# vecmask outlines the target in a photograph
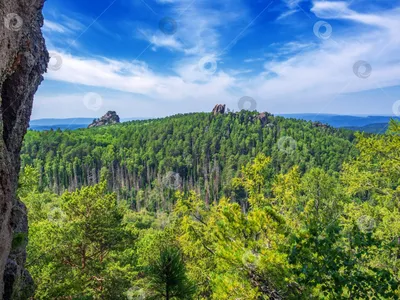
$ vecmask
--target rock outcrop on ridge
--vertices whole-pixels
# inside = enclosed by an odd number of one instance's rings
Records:
[[[226,113],[225,112],[226,106],[225,104],[217,104],[212,111],[213,115],[222,114]]]
[[[120,123],[120,119],[118,115],[117,115],[115,111],[108,111],[106,114],[99,119],[93,121],[92,124],[89,125],[88,128],[104,126],[106,125],[110,125]]]

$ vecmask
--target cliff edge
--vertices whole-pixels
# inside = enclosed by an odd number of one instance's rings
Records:
[[[28,299],[33,291],[33,282],[29,274],[24,268],[26,257],[25,247],[27,243],[27,236],[28,226],[25,206],[16,198],[16,193],[20,163],[19,157],[23,139],[27,129],[32,108],[33,97],[39,85],[43,79],[42,75],[46,69],[49,58],[41,31],[43,23],[42,11],[44,0],[1,0],[0,5],[0,97],[0,232],[0,299]]]

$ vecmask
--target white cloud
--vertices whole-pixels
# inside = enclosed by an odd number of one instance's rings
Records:
[[[266,59],[264,58],[261,57],[257,58],[249,58],[244,60],[245,63],[250,63],[263,61]]]
[[[317,17],[327,19],[344,19],[369,25],[383,27],[391,30],[395,30],[400,23],[398,19],[399,12],[400,11],[396,10],[382,14],[365,14],[359,13],[349,8],[351,2],[335,1],[331,2],[319,1],[315,1],[311,11],[315,13]]]
[[[254,90],[255,97],[262,97],[266,95],[272,99],[279,99],[285,103],[305,102],[312,103],[317,103],[327,99],[333,99],[341,93],[353,93],[400,85],[400,64],[393,62],[400,61],[400,55],[398,51],[400,44],[397,31],[400,25],[400,14],[397,10],[372,14],[360,14],[348,8],[347,3],[341,2],[315,2],[312,11],[319,17],[351,20],[356,23],[374,26],[365,28],[358,26],[351,32],[341,36],[338,32],[330,39],[324,42],[316,49],[312,47],[283,61],[274,61],[264,64],[267,72],[252,81],[257,83],[258,89],[248,89],[249,91]],[[353,65],[360,60],[366,60],[372,67],[372,75],[367,79],[359,79],[353,72]],[[288,43],[288,49],[295,47],[300,49],[299,44]]]
[[[277,19],[277,21],[284,19],[300,11],[301,9],[300,5],[299,4],[306,0],[283,0],[284,3],[288,9],[288,10],[282,13]]]
[[[46,20],[44,20],[44,24],[43,29],[45,31],[63,33],[69,32],[69,29],[60,24]]]
[[[221,45],[221,30],[225,28],[229,24],[231,29],[235,27],[237,22],[241,20],[245,20],[248,16],[245,6],[242,5],[242,1],[230,0],[219,2],[184,0],[158,0],[158,2],[168,4],[171,9],[169,17],[173,18],[177,24],[177,29],[176,33],[170,36],[163,34],[160,30],[152,31],[143,27],[138,31],[142,33],[141,37],[154,44],[155,47],[165,47],[171,50],[175,50],[183,52],[188,55],[200,57],[217,53],[226,45]]]
[[[146,30],[139,30],[139,31],[143,38],[151,43],[152,47],[153,50],[157,50],[157,48],[159,48],[163,47],[171,50],[175,50],[183,52],[185,52],[185,48],[183,44],[179,41],[177,40],[175,36],[171,35],[166,35],[162,33],[158,33],[154,34],[150,33],[150,31]]]
[[[149,99],[146,105],[142,104],[142,109],[155,109],[162,114],[161,109],[167,114],[175,112],[210,110],[215,103],[226,103],[231,108],[236,109],[238,99],[245,95],[255,98],[258,102],[258,109],[283,112],[314,111],[313,107],[321,107],[321,103],[331,101],[340,94],[361,92],[400,85],[400,41],[397,31],[400,26],[400,10],[383,11],[373,14],[362,14],[350,9],[345,2],[319,2],[315,2],[312,11],[318,16],[327,19],[345,19],[357,26],[349,27],[342,33],[334,27],[332,38],[325,41],[319,40],[309,29],[313,40],[299,40],[277,45],[278,53],[288,58],[269,61],[264,64],[264,72],[258,75],[252,75],[248,67],[224,70],[221,57],[214,56],[218,68],[215,74],[211,76],[201,71],[197,56],[185,57],[173,66],[174,75],[159,74],[153,71],[143,62],[130,62],[100,58],[79,57],[63,53],[59,54],[64,58],[62,67],[59,71],[47,73],[46,79],[78,84],[96,88],[103,88],[135,95]],[[360,60],[366,60],[372,67],[371,77],[360,80],[353,72],[353,65]],[[156,40],[157,44],[177,48],[181,47],[173,41]],[[245,62],[259,61],[259,58],[248,58]],[[199,49],[203,46],[195,42],[192,46]],[[207,47],[203,52],[209,52],[212,47]],[[214,41],[218,46],[218,38]],[[243,77],[244,72],[249,75]],[[194,33],[200,34],[201,30]]]
[[[277,19],[277,21],[284,19],[298,12],[300,10],[296,9],[292,9],[290,10],[289,10],[281,14]]]
[[[299,3],[304,1],[306,0],[283,0],[290,9],[292,9],[299,5]]]
[[[56,71],[51,71],[46,75],[46,79],[61,81],[65,82],[115,90],[125,92],[141,94],[154,99],[168,101],[182,101],[192,98],[203,98],[210,97],[225,91],[234,83],[234,79],[223,72],[220,72],[213,76],[210,76],[200,70],[196,60],[192,60],[186,64],[177,66],[176,72],[181,76],[165,75],[158,75],[151,70],[142,62],[130,62],[105,59],[96,59],[77,57],[63,53],[58,53],[62,58],[63,63],[61,69]]]

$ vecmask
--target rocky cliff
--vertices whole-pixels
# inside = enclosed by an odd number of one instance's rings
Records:
[[[217,104],[212,111],[212,114],[215,115],[220,114],[224,114],[225,112],[226,106],[225,104],[221,105],[223,104]]]
[[[110,125],[120,123],[120,119],[118,115],[117,115],[115,111],[108,111],[106,114],[99,119],[93,121],[93,123],[88,126],[88,128],[97,127],[106,125]]]
[[[28,299],[33,287],[33,282],[29,275],[24,269],[24,265],[26,257],[25,246],[27,242],[27,233],[28,227],[25,207],[16,197],[16,192],[20,162],[19,155],[24,135],[27,129],[32,107],[33,97],[39,85],[43,79],[42,75],[46,69],[49,58],[41,31],[43,23],[42,8],[45,0],[0,0],[0,7],[0,112],[0,299]]]

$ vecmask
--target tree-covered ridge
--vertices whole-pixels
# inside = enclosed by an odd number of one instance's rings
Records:
[[[399,259],[400,247],[400,209],[399,200],[400,182],[400,124],[392,123],[388,134],[380,136],[357,135],[358,156],[346,162],[338,173],[318,167],[310,168],[303,173],[297,165],[279,174],[272,172],[272,158],[260,153],[240,169],[238,174],[229,184],[232,194],[208,205],[203,197],[195,191],[175,193],[176,203],[170,212],[149,212],[144,209],[138,212],[129,208],[129,201],[118,201],[116,194],[107,191],[105,182],[59,196],[52,193],[39,191],[38,171],[30,167],[25,168],[20,181],[19,195],[27,205],[31,222],[28,253],[29,268],[37,282],[36,299],[251,299],[398,299],[400,295]]]
[[[327,171],[338,171],[343,162],[357,153],[352,143],[354,137],[351,132],[318,126],[310,122],[287,119],[266,115],[266,120],[260,119],[257,112],[243,111],[239,113],[231,113],[213,116],[207,113],[201,113],[178,115],[162,119],[139,121],[87,130],[35,132],[31,131],[27,134],[22,152],[22,166],[32,165],[40,172],[40,189],[49,188],[59,194],[66,190],[72,191],[83,186],[99,183],[101,178],[108,178],[109,190],[116,191],[120,198],[130,199],[138,210],[145,205],[149,209],[164,208],[171,193],[168,182],[172,181],[173,187],[186,191],[195,190],[209,203],[230,192],[227,188],[231,179],[238,175],[239,169],[259,153],[263,153],[271,158],[271,166],[275,172],[285,172],[295,165],[299,166],[299,171],[303,173],[314,167],[320,167]]]

